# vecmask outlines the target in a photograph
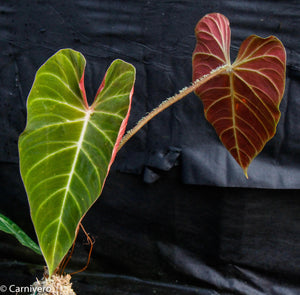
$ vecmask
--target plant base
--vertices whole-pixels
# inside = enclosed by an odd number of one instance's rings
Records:
[[[45,278],[45,277],[41,280],[36,279],[38,280],[32,285],[35,292],[31,295],[76,295],[72,288],[71,277],[70,275],[62,276],[64,275],[52,275],[51,278]]]

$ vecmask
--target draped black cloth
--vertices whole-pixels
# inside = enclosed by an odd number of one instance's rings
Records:
[[[72,48],[81,52],[87,58],[86,89],[88,100],[92,101],[105,72],[112,60],[120,58],[136,66],[137,76],[128,128],[133,127],[138,120],[163,100],[191,83],[192,71],[191,59],[195,44],[194,26],[206,13],[217,12],[224,14],[230,20],[232,36],[231,52],[233,61],[242,41],[252,33],[265,37],[275,35],[284,43],[287,53],[287,76],[285,93],[280,107],[281,115],[276,134],[250,166],[247,181],[241,169],[222,145],[214,131],[204,117],[202,103],[193,93],[159,115],[141,130],[118,154],[102,194],[83,220],[84,226],[95,240],[90,266],[86,272],[73,277],[73,286],[78,294],[191,294],[300,295],[300,120],[300,46],[299,39],[300,1],[216,0],[206,1],[175,0],[171,1],[72,0],[68,1],[13,0],[0,2],[0,172],[1,212],[13,220],[35,239],[26,194],[19,174],[17,141],[26,124],[26,100],[37,70],[48,58],[61,48]],[[1,263],[0,282],[4,284],[28,285],[42,274],[43,259],[18,244],[14,238],[1,232],[0,249]],[[89,251],[84,235],[79,234],[69,272],[84,267]]]

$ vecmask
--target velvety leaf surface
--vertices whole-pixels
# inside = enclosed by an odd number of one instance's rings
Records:
[[[109,68],[92,105],[88,106],[84,88],[84,77],[85,59],[80,53],[69,49],[64,49],[52,56],[37,72],[33,86],[29,95],[27,105],[28,115],[26,128],[19,139],[20,167],[22,177],[28,196],[32,218],[42,252],[46,261],[51,276],[73,243],[77,226],[79,222],[100,194],[109,170],[116,153],[117,147],[126,127],[129,113],[135,78],[135,70],[133,66],[120,60],[114,61]]]
[[[29,248],[38,254],[42,255],[41,251],[39,247],[22,229],[16,224],[7,217],[2,214],[0,214],[0,230],[12,235],[23,245]]]
[[[193,55],[193,80],[196,80],[204,75],[221,66],[225,66],[226,70],[198,88],[195,93],[202,99],[206,118],[214,127],[222,142],[244,171],[247,177],[247,167],[263,148],[268,140],[274,136],[280,116],[279,105],[283,96],[285,84],[286,54],[282,43],[274,36],[263,38],[253,35],[247,38],[242,44],[235,62],[231,66],[230,59],[230,31],[228,18],[220,14],[214,13],[206,16],[200,20],[195,29],[197,43]]]

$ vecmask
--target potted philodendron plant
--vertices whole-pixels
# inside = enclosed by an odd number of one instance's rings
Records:
[[[14,235],[24,244],[43,256],[47,266],[47,271],[42,281],[35,283],[35,287],[48,288],[52,293],[63,294],[62,288],[72,293],[68,277],[62,276],[69,250],[74,243],[81,224],[82,219],[101,193],[107,176],[117,152],[134,134],[156,115],[191,92],[195,92],[202,100],[206,118],[213,126],[221,141],[241,167],[248,178],[247,167],[274,135],[280,116],[279,105],[284,93],[286,60],[285,50],[281,42],[274,35],[264,39],[253,34],[242,43],[235,62],[230,63],[230,31],[228,18],[220,14],[214,13],[201,18],[195,29],[197,41],[193,56],[193,83],[162,103],[145,117],[123,137],[129,115],[135,79],[135,67],[121,60],[115,60],[108,69],[92,105],[88,104],[85,92],[84,81],[85,59],[80,53],[70,49],[62,49],[45,62],[38,71],[27,101],[27,125],[19,140],[20,171],[28,197],[33,224],[38,238],[39,246],[26,236],[14,223],[4,216],[0,215],[0,229]]]

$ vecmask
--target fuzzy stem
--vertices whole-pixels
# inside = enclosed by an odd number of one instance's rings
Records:
[[[228,70],[228,65],[224,65],[213,70],[208,74],[203,76],[200,78],[194,81],[191,86],[183,88],[183,89],[179,91],[179,93],[165,100],[157,107],[140,120],[138,122],[135,127],[128,131],[124,137],[122,139],[119,145],[118,150],[119,151],[130,138],[134,135],[146,124],[154,117],[161,112],[173,104],[197,89],[199,87],[214,77]]]

